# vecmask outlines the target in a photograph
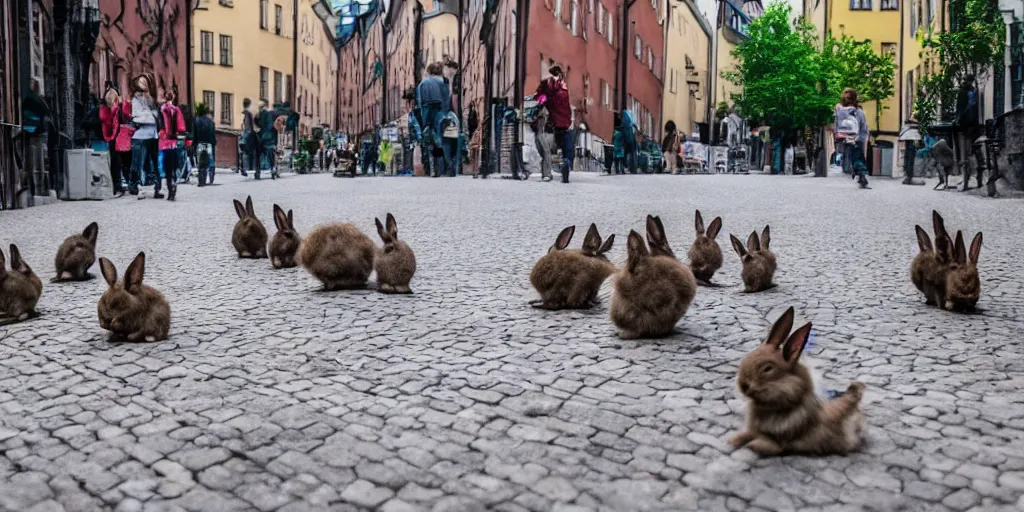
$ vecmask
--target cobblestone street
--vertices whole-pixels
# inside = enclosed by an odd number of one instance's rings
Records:
[[[215,188],[180,187],[177,202],[129,199],[68,203],[0,213],[0,245],[14,243],[45,284],[36,319],[0,328],[0,510],[20,511],[306,511],[329,510],[434,511],[845,510],[1024,510],[1024,409],[1022,203],[1018,200],[990,200],[878,180],[865,192],[848,179],[758,176],[579,176],[571,185],[468,179],[336,179],[323,175],[245,182],[230,174]],[[661,340],[619,341],[608,317],[611,280],[602,287],[602,304],[587,312],[549,312],[530,308],[529,271],[563,227],[576,224],[576,248],[590,222],[617,238],[611,260],[623,263],[629,229],[642,230],[647,213],[661,215],[676,253],[683,257],[693,240],[695,207],[709,220],[722,215],[725,264],[715,278],[720,288],[701,288],[674,336]],[[767,328],[788,306],[796,306],[796,323],[814,322],[816,344],[804,354],[826,387],[842,390],[854,378],[865,383],[866,444],[849,457],[760,459],[747,449],[733,450],[726,441],[742,424],[745,405],[735,389],[735,367],[763,338]],[[325,293],[303,269],[272,270],[268,260],[238,260],[229,240],[236,217],[231,200],[250,196],[272,236],[272,204],[293,210],[301,234],[326,221],[351,221],[379,243],[373,220],[390,212],[419,260],[411,297],[365,291]],[[102,278],[80,283],[50,284],[58,244],[93,221],[100,223],[97,254],[111,259],[122,273],[138,250],[147,252],[145,283],[164,291],[172,307],[171,339],[151,344],[109,343],[97,320],[97,301],[107,286]],[[913,225],[931,226],[931,209],[942,212],[950,230],[985,231],[979,266],[983,289],[978,315],[959,315],[927,306],[907,275],[917,248]],[[729,245],[729,233],[742,237],[770,223],[778,288],[759,294],[742,294],[739,260]]]

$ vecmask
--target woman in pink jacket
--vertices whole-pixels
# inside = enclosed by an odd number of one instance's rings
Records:
[[[167,91],[164,95],[165,102],[161,108],[161,114],[163,118],[163,128],[159,133],[159,149],[163,155],[163,167],[169,193],[168,200],[173,200],[176,189],[177,172],[180,166],[178,155],[178,134],[186,131],[185,119],[181,111],[174,103],[174,92]]]
[[[134,130],[128,123],[131,117],[131,110],[130,103],[121,98],[119,92],[115,87],[108,85],[104,98],[105,102],[100,107],[99,112],[104,140],[108,143],[110,166],[110,173],[115,196],[120,197],[125,193],[124,187],[125,183],[131,183],[130,174],[132,166],[131,157],[131,140]]]

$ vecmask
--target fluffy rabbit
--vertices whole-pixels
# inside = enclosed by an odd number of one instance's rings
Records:
[[[0,250],[0,317],[5,317],[10,321],[23,321],[35,315],[35,307],[40,297],[42,290],[42,283],[29,266],[24,262],[16,245],[10,244],[11,272],[7,272],[4,254]]]
[[[350,223],[333,223],[316,227],[302,242],[298,254],[298,261],[309,273],[322,282],[325,291],[364,288],[373,269],[375,250],[373,241]]]
[[[944,309],[965,312],[973,312],[981,293],[981,285],[977,267],[978,259],[982,245],[982,232],[977,233],[973,239],[968,253],[966,249],[962,232],[957,231],[954,247],[954,258],[949,262],[946,278],[946,297],[943,305]]]
[[[81,234],[68,237],[60,246],[55,259],[56,277],[53,282],[66,281],[82,281],[94,277],[87,272],[95,262],[95,251],[98,235],[98,224],[94,222],[89,224]]]
[[[284,211],[279,205],[273,204],[274,218],[277,231],[271,241],[269,248],[269,255],[274,269],[291,268],[297,266],[296,254],[302,241],[294,226],[293,213],[290,209],[286,215]]]
[[[234,227],[232,237],[232,243],[240,258],[264,258],[268,256],[266,248],[268,237],[267,232],[261,221],[255,216],[251,195],[246,200],[245,207],[237,200],[233,201],[236,212],[239,218]]]
[[[586,309],[592,307],[597,301],[597,294],[602,283],[617,270],[607,258],[606,253],[612,248],[614,241],[614,234],[603,241],[595,224],[591,224],[585,237],[581,250],[570,250],[566,249],[574,234],[575,226],[566,227],[558,236],[546,255],[539,259],[532,270],[530,278],[531,283],[542,297],[539,307],[550,310],[571,309]]]
[[[740,257],[742,265],[741,276],[747,293],[760,292],[774,287],[773,278],[776,267],[776,256],[769,250],[770,238],[770,226],[765,226],[760,239],[755,231],[748,237],[746,249],[739,239],[730,234],[730,239],[734,249]]]
[[[112,332],[113,336],[135,342],[144,341],[149,342],[167,340],[170,325],[171,313],[169,305],[162,293],[151,287],[143,284],[145,265],[145,252],[140,252],[128,267],[123,280],[119,282],[116,268],[107,258],[100,258],[101,273],[110,286],[101,298],[97,306],[99,320],[101,327]]]
[[[662,337],[672,334],[677,323],[684,316],[696,293],[696,282],[691,270],[671,256],[664,252],[668,247],[663,228],[656,218],[647,216],[647,237],[660,252],[649,251],[642,237],[632,230],[628,239],[628,258],[626,266],[618,272],[615,282],[610,314],[612,322],[618,327],[620,338],[627,339],[646,337]]]
[[[722,226],[722,217],[716,217],[711,223],[706,232],[701,212],[697,209],[695,219],[696,237],[689,251],[690,267],[695,277],[699,281],[710,284],[713,276],[723,263],[723,255],[720,247],[715,240]]]
[[[676,257],[674,252],[669,245],[665,236],[665,231],[660,216],[654,216],[648,215],[647,220],[647,240],[651,256],[665,256],[675,259]]]
[[[933,250],[932,241],[926,231],[919,225],[915,226],[920,251],[911,264],[911,279],[913,283],[925,296],[927,304],[943,306],[945,302],[946,292],[946,279],[948,272],[948,266],[952,258],[952,243],[945,229],[943,221],[937,212],[933,212],[933,224],[935,232],[935,246]]]
[[[415,256],[411,248],[404,242],[398,239],[398,231],[396,218],[389,212],[386,216],[386,227],[379,219],[375,218],[376,227],[384,246],[378,249],[374,265],[377,274],[378,290],[383,293],[400,293],[405,294],[412,293],[409,284],[414,275],[416,268]]]
[[[744,358],[739,367],[737,378],[739,390],[749,400],[745,430],[735,435],[730,441],[735,448],[745,446],[762,455],[777,455],[785,453],[796,453],[813,455],[846,454],[856,449],[860,443],[865,418],[859,408],[865,384],[853,382],[844,394],[832,400],[825,400],[817,396],[809,370],[798,361],[811,332],[811,324],[807,323],[789,335],[793,325],[794,311],[791,306],[773,325],[765,342]]]

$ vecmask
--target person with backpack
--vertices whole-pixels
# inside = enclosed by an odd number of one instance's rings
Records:
[[[253,115],[251,111],[251,99],[245,98],[243,102],[241,133],[240,142],[242,150],[242,160],[240,164],[240,174],[244,177],[248,177],[247,170],[256,170],[259,164],[258,157],[259,140],[255,128],[255,123]]]
[[[164,95],[165,102],[161,108],[162,122],[162,128],[159,134],[159,149],[163,156],[164,172],[168,187],[168,200],[173,201],[175,197],[177,176],[180,165],[178,149],[178,135],[186,131],[185,121],[182,112],[174,103],[174,93],[168,90]]]
[[[959,164],[963,170],[964,176],[964,190],[969,189],[969,181],[972,173],[970,161],[974,154],[974,143],[983,133],[983,128],[979,121],[978,101],[974,75],[967,75],[961,84],[957,99],[955,124],[960,148],[959,155],[960,159]],[[977,184],[980,189],[982,185],[983,169],[978,167]]]
[[[215,158],[216,140],[216,131],[212,111],[207,107],[200,112],[195,122],[194,133],[194,141],[196,149],[197,166],[199,177],[198,187],[214,184],[216,164]]]
[[[547,108],[551,119],[556,145],[562,152],[562,183],[569,183],[569,174],[572,167],[574,155],[574,143],[572,129],[572,110],[570,100],[570,95],[561,66],[554,64],[549,69],[550,76],[541,81],[536,91],[539,105]]]
[[[857,99],[857,90],[848,88],[843,91],[841,103],[835,114],[836,140],[842,140],[844,144],[844,160],[849,160],[852,171],[861,188],[868,188],[867,169],[865,158],[865,150],[868,137],[868,129],[865,115]]]
[[[677,164],[678,154],[680,150],[680,138],[674,121],[670,120],[665,124],[665,136],[663,137],[661,149],[665,163],[665,172],[669,174],[678,174],[679,172]]]
[[[133,130],[129,125],[130,119],[130,104],[122,99],[118,90],[112,85],[108,83],[104,96],[104,103],[100,106],[99,113],[103,138],[107,142],[111,177],[113,188],[113,192],[116,197],[122,197],[125,193],[124,185],[130,183],[131,161],[131,137]]]
[[[154,191],[153,198],[158,199],[164,198],[160,191],[161,185],[159,178],[158,153],[159,149],[158,139],[160,130],[161,116],[156,103],[156,91],[154,82],[151,75],[144,73],[135,77],[131,83],[132,92],[131,107],[131,124],[135,130],[132,136],[132,182],[129,187],[129,193],[141,199],[145,199],[145,194],[139,192],[139,185],[142,176],[147,176],[147,181],[152,180],[154,184]]]

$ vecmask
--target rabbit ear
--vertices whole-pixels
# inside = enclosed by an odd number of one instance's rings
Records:
[[[82,236],[89,241],[91,245],[95,246],[97,242],[98,236],[98,223],[94,222],[88,225],[83,232]]]
[[[936,253],[941,263],[949,263],[952,259],[953,244],[948,235],[944,233],[943,235],[937,236],[935,241]]]
[[[251,198],[251,196],[248,196],[246,200],[246,213],[251,217],[255,217],[253,202]]]
[[[972,264],[976,265],[977,264],[982,246],[982,232],[978,232],[975,236],[972,241],[970,248],[969,255],[969,260]]]
[[[290,229],[294,231],[294,224],[293,211],[289,210],[287,214],[288,226]]]
[[[772,326],[764,343],[770,346],[779,347],[788,337],[792,328],[794,319],[795,312],[793,307],[789,307],[777,321]]]
[[[751,252],[755,252],[760,250],[761,246],[760,241],[756,232],[757,231],[753,231],[747,240],[747,249]]]
[[[5,257],[2,250],[0,250],[0,279],[5,278],[7,273]]]
[[[642,237],[635,230],[631,230],[627,240],[628,252],[628,258],[627,265],[630,272],[634,271],[638,263],[649,255],[648,249]]]
[[[286,215],[282,208],[279,205],[275,204],[273,206],[273,211],[274,221],[278,231],[283,231],[287,230],[288,226],[288,220]]]
[[[99,258],[101,273],[110,287],[114,287],[117,282],[118,276],[116,268],[112,262],[104,257]]]
[[[707,237],[713,240],[716,238],[720,231],[722,226],[722,221],[721,217],[716,217],[711,223],[706,233]]]
[[[695,218],[695,227],[697,235],[705,234],[704,222],[700,211],[696,209]]]
[[[770,240],[770,226],[766,225],[762,232],[761,239],[760,248],[765,251],[769,250]]]
[[[731,234],[730,235],[730,240],[735,251],[738,255],[742,258],[747,255],[747,251],[742,242],[738,238]]]
[[[791,334],[786,342],[782,347],[783,357],[790,365],[795,365],[798,361],[807,343],[812,327],[812,323],[807,323],[799,328]]]
[[[659,245],[657,246],[667,245],[664,229],[659,217],[648,215],[646,224],[647,232],[647,241],[652,246]]]
[[[604,242],[601,246],[597,253],[598,255],[602,255],[610,251],[614,243],[615,235],[611,234]]]
[[[389,234],[382,223],[379,218],[375,218],[375,222],[378,233],[382,241],[386,244],[391,243],[391,238]]]
[[[582,249],[583,254],[591,256],[597,254],[601,247],[602,241],[596,225],[592,223],[588,229],[583,242]]]
[[[570,226],[563,229],[558,236],[554,245],[555,248],[559,250],[564,250],[569,244],[574,234],[575,226]]]
[[[11,259],[11,269],[22,273],[27,274],[32,272],[31,268],[24,261],[21,256],[18,248],[15,244],[11,244],[9,248]]]
[[[933,247],[932,242],[927,232],[919,225],[915,225],[915,229],[919,246],[921,252],[931,252],[934,250]]]
[[[125,279],[125,290],[131,292],[142,285],[145,267],[145,252],[140,252],[133,260],[126,270]]]
[[[246,209],[241,202],[237,200],[233,200],[234,206],[239,219],[244,219],[247,215]]]
[[[943,235],[949,236],[944,224],[944,220],[942,217],[937,211],[933,210],[932,216],[933,218],[933,228],[936,238],[938,238]]]
[[[386,227],[388,232],[393,239],[398,239],[398,233],[397,222],[395,218],[391,213],[387,213],[386,218]]]
[[[964,239],[962,233],[962,231],[958,230],[955,238],[954,247],[954,254],[956,262],[960,264],[965,264],[967,261],[967,254]]]

